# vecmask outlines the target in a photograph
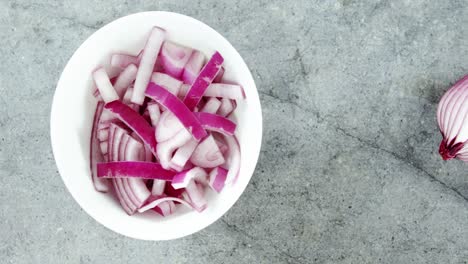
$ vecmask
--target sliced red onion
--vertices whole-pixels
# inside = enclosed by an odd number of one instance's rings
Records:
[[[166,186],[166,181],[164,180],[155,179],[153,182],[151,194],[152,192],[152,195],[162,195],[164,194],[165,184]]]
[[[123,197],[123,193],[124,193],[118,185],[117,183],[118,182],[113,180],[112,183],[114,187],[115,192],[119,201],[119,202],[124,210],[128,215],[131,215],[137,210],[136,205],[133,210],[131,209],[129,205],[128,200]],[[120,183],[121,185],[121,182]]]
[[[174,201],[184,205],[192,209],[194,208],[190,203],[184,200],[174,197],[161,197],[163,198],[156,196],[157,197],[151,196],[148,200],[148,201],[145,205],[138,209],[138,212],[142,213],[143,212],[147,211],[164,202],[169,201]]]
[[[148,162],[152,162],[153,160],[153,155],[151,151],[146,144],[145,146],[144,144],[144,160]]]
[[[124,94],[126,93],[126,89],[135,81],[136,75],[138,69],[137,68],[134,64],[131,64],[125,68],[120,74],[116,80],[114,86],[114,88],[119,97],[119,98],[123,98]]]
[[[219,115],[201,112],[197,112],[193,114],[198,118],[198,119],[204,129],[208,130],[213,131],[228,135],[233,135],[236,129],[236,124],[230,120],[226,118]]]
[[[149,192],[146,187],[142,179],[135,179],[117,178],[113,180],[118,187],[115,192],[119,192],[118,196],[122,197],[121,204],[125,211],[130,215],[134,213],[146,200],[149,196]],[[109,160],[116,161],[128,158],[132,159],[128,152],[129,147],[134,141],[140,145],[140,153],[143,148],[141,144],[130,136],[128,142],[123,146],[121,138],[124,136],[128,136],[128,132],[117,125],[113,123],[110,126],[110,139],[109,144],[111,147]],[[125,149],[125,157],[122,157],[120,153],[123,148]]]
[[[108,140],[109,133],[109,129],[107,128],[103,128],[105,129],[99,129],[97,132],[97,137],[100,142],[103,142]]]
[[[224,141],[225,140],[220,137],[216,137],[215,135],[217,134],[213,134],[213,136],[218,147],[223,155],[227,153],[228,149],[228,147]]]
[[[102,118],[102,114],[100,120],[100,122],[98,124],[98,131],[101,130],[108,130],[110,125],[110,122],[101,122]],[[108,112],[110,111],[105,110]],[[104,108],[103,111],[104,113]]]
[[[139,199],[135,194],[133,190],[132,190],[134,186],[132,186],[128,178],[120,178],[122,185],[122,190],[126,192],[125,193],[127,196],[129,200],[127,201],[129,205],[131,203],[134,207],[138,208],[142,205],[140,205],[141,201]],[[112,180],[116,180],[118,179],[114,179]]]
[[[122,137],[119,147],[118,156],[118,160],[124,160],[126,155],[126,151],[127,145],[130,139],[130,135],[126,134],[125,133]]]
[[[219,193],[221,192],[221,191],[224,187],[228,172],[227,170],[221,167],[215,167],[209,174],[209,183],[208,185],[214,190]]]
[[[119,156],[121,144],[121,142],[124,136],[128,134],[128,132],[124,129],[118,125],[114,123],[112,123],[109,129],[110,129],[110,134],[111,140],[110,138],[109,143],[110,145],[108,150],[109,160],[111,161],[116,160],[120,160],[122,157]]]
[[[140,58],[141,54],[141,51],[140,54],[137,56],[135,56],[127,54],[122,54],[116,53],[112,54],[110,63],[112,67],[117,67],[123,69],[129,66],[130,64],[139,65]]]
[[[138,208],[137,207],[132,201],[128,193],[129,192],[127,183],[124,186],[124,180],[126,179],[113,179],[113,184],[121,205],[124,210],[128,215],[132,215],[136,212]]]
[[[240,100],[245,98],[245,94],[243,88],[239,85],[220,83],[212,83],[208,88],[205,93],[204,96],[219,97],[229,99]]]
[[[119,97],[111,83],[106,71],[103,67],[99,67],[92,73],[95,84],[98,89],[101,96],[104,102],[108,103],[119,99]]]
[[[112,180],[114,183],[116,188],[115,189],[118,194],[118,196],[122,198],[121,204],[124,209],[127,213],[127,214],[132,215],[136,210],[139,207],[137,198],[134,196],[130,186],[126,180],[127,179],[114,179]],[[113,161],[117,161],[122,158],[119,153],[122,148],[122,144],[118,143],[114,143],[119,141],[119,135],[124,134],[122,135],[127,135],[125,131],[121,128],[113,123],[112,123],[110,127],[110,132],[109,145],[112,147],[109,151],[109,160]],[[112,146],[116,145],[117,151],[114,151]]]
[[[192,135],[197,141],[205,137],[207,134],[196,117],[194,115],[177,97],[170,93],[162,87],[153,83],[150,83],[146,91],[146,95],[152,99],[156,101],[165,107],[175,115],[184,126]]]
[[[201,112],[202,112],[214,114],[216,113],[221,105],[221,101],[214,97],[211,97],[205,104],[201,109],[200,113]]]
[[[467,75],[455,84],[442,98],[439,104],[437,115],[439,127],[443,137],[442,141],[440,145],[439,152],[443,159],[446,160],[454,158],[459,158],[467,162],[464,152],[464,149],[468,143],[468,75]]]
[[[155,127],[156,127],[160,118],[160,111],[159,107],[157,103],[148,103],[147,108],[150,118],[152,126]]]
[[[210,135],[199,143],[189,160],[196,166],[207,168],[213,168],[222,165],[225,161],[225,160],[214,139],[212,135]]]
[[[117,118],[113,113],[106,109],[103,109],[101,117],[99,122],[101,123],[99,124],[103,126],[108,125],[116,120]]]
[[[134,87],[134,91],[132,97],[132,102],[139,105],[142,105],[144,101],[146,88],[149,82],[155,65],[157,57],[162,45],[166,35],[166,33],[164,29],[157,27],[153,27],[152,31],[151,31],[142,54],[142,57],[140,61]]]
[[[143,160],[144,152],[144,147],[142,143],[131,136],[130,136],[127,143],[125,147],[125,155],[124,160],[129,161],[139,161]]]
[[[157,155],[156,154],[156,141],[154,135],[154,130],[142,116],[128,106],[118,100],[105,104],[105,108],[110,110],[112,112],[123,122],[135,132],[151,150],[153,154]]]
[[[103,156],[107,156],[106,155],[108,152],[108,142],[106,141],[102,141],[104,142],[100,142],[100,149]]]
[[[221,98],[221,105],[217,113],[219,115],[225,117],[227,116],[234,111],[235,107],[233,103],[230,99],[223,98],[222,100]]]
[[[224,67],[221,67],[220,70],[213,81],[213,83],[221,83],[222,81],[222,79],[224,75],[225,71]]]
[[[184,129],[183,129],[172,138],[166,141],[162,142],[160,142],[157,146],[157,156],[163,168],[168,169],[170,169],[170,161],[172,157],[173,152],[178,148],[182,146],[186,143],[192,138],[190,134]]]
[[[131,104],[131,99],[133,92],[133,88],[129,87],[125,92],[125,93],[123,97],[122,102],[128,105]]]
[[[159,72],[154,72],[152,75],[151,82],[152,82],[160,86],[161,86],[174,95],[177,96],[179,92],[180,88],[183,82],[167,74]]]
[[[111,178],[133,178],[152,179],[156,179],[168,181],[171,181],[175,174],[175,172],[163,169],[161,165],[157,163],[150,162],[136,161],[118,161],[114,162],[102,162],[97,164],[97,169],[98,177]]]
[[[185,83],[183,84],[182,84],[179,90],[179,92],[178,97],[183,98],[185,97],[187,93],[191,86],[191,85]]]
[[[177,117],[169,111],[166,111],[161,114],[159,122],[157,123],[156,132],[156,141],[159,142],[163,142],[173,137],[184,128],[184,127]]]
[[[144,179],[138,178],[125,178],[124,181],[126,180],[128,183],[131,191],[130,196],[134,195],[133,196],[138,200],[136,204],[139,209],[146,201],[150,196],[151,194],[143,180]]]
[[[187,84],[192,84],[195,80],[199,74],[203,66],[205,60],[205,56],[200,51],[196,50],[191,54],[191,56],[189,60],[186,64],[182,75],[182,80]]]
[[[171,184],[166,184],[164,191],[164,193],[168,195],[168,196],[175,197],[179,197],[179,199],[184,191],[185,193],[185,189],[174,189]]]
[[[177,189],[186,188],[191,180],[193,180],[206,184],[207,182],[207,178],[208,176],[205,170],[199,167],[194,167],[194,168],[178,173],[173,177],[171,184],[174,189]]]
[[[109,191],[109,184],[107,180],[99,179],[97,176],[97,163],[104,161],[103,156],[99,147],[99,142],[96,135],[97,133],[96,129],[97,129],[101,114],[103,110],[103,103],[99,102],[97,105],[93,121],[93,126],[91,131],[90,144],[90,167],[91,177],[95,189],[100,192],[105,192]]]
[[[159,204],[153,208],[153,211],[157,212],[159,214],[164,217],[169,215],[172,214],[173,210],[175,207],[174,201],[166,201]]]
[[[160,55],[161,57],[162,66],[165,72],[172,76],[176,78],[180,78],[185,66],[190,58],[193,51],[191,48],[185,47],[170,41],[165,41],[162,47]]]
[[[198,144],[198,142],[193,139],[190,139],[189,141],[179,148],[177,150],[173,156],[170,162],[170,167],[175,170],[179,172],[182,171],[187,162],[196,148]]]
[[[188,91],[183,101],[189,110],[193,110],[198,104],[201,98],[205,92],[208,87],[219,72],[224,59],[219,52],[215,52],[207,63],[200,72]]]
[[[113,86],[115,82],[117,78],[117,76],[121,73],[119,72],[113,71],[109,71],[105,70],[110,81]],[[93,93],[93,96],[99,101],[103,101],[103,100],[99,92],[99,90],[96,85],[96,84],[93,79],[92,89]],[[101,68],[103,68],[102,66]]]
[[[206,209],[207,205],[207,202],[203,194],[196,184],[194,180],[191,180],[185,189],[188,197],[189,198],[191,203],[195,209],[199,212],[201,212]]]
[[[235,182],[236,181],[239,174],[240,166],[241,154],[239,144],[236,137],[234,136],[224,136],[224,139],[227,145],[229,150],[226,156],[226,162],[223,166],[226,168],[228,168],[228,172],[226,180],[226,184],[230,184]]]
[[[210,97],[217,97],[229,99],[238,100],[245,99],[245,95],[244,91],[242,87],[238,85],[221,83],[211,83],[206,90],[203,96]],[[183,98],[187,93],[191,85],[184,84],[180,88],[178,96]]]

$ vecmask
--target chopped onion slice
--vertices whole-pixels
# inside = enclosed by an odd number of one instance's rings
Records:
[[[207,168],[213,168],[222,165],[225,161],[225,160],[214,139],[212,135],[210,135],[199,143],[189,160],[196,166]]]
[[[191,203],[195,209],[199,212],[205,210],[207,206],[207,202],[201,189],[199,189],[194,180],[191,180],[187,186],[186,189],[187,196],[189,197]]]
[[[179,172],[182,171],[185,165],[190,158],[192,154],[196,148],[198,144],[198,142],[193,139],[190,139],[190,140],[178,149],[177,150],[173,156],[170,162],[170,167],[175,170]]]
[[[103,67],[99,67],[92,73],[95,84],[98,89],[103,101],[107,103],[119,99],[119,97],[111,83],[106,71]]]
[[[236,137],[234,136],[224,136],[225,141],[227,144],[229,150],[227,154],[226,160],[225,167],[228,168],[228,172],[226,180],[226,184],[230,184],[235,182],[237,179],[239,173],[240,167],[241,154],[239,144]]]
[[[133,92],[133,88],[129,87],[125,92],[125,93],[123,97],[122,102],[128,105],[131,104],[131,99]]]
[[[109,184],[107,180],[103,179],[99,179],[97,175],[97,163],[104,161],[103,156],[99,147],[99,142],[97,138],[97,133],[96,129],[97,129],[101,114],[103,110],[103,102],[98,102],[94,116],[93,125],[91,132],[90,143],[90,168],[92,181],[95,189],[100,192],[105,192],[109,191]]]
[[[136,204],[138,208],[142,206],[150,196],[151,194],[143,180],[144,179],[138,178],[125,178],[124,181],[127,181],[130,187],[130,191],[131,191],[130,195],[132,195],[137,199],[137,203]]]
[[[173,171],[166,170],[162,168],[160,164],[152,162],[132,161],[118,161],[114,162],[97,163],[97,169],[98,177],[111,178],[134,178],[153,179],[157,179],[162,180],[171,181],[175,174]]]
[[[184,129],[183,129],[172,138],[166,141],[162,142],[160,142],[157,146],[157,156],[163,168],[168,169],[170,169],[170,162],[173,152],[178,148],[182,146],[186,143],[191,139],[191,135]]]
[[[201,98],[220,70],[220,68],[224,60],[224,59],[219,52],[215,52],[208,62],[203,68],[195,80],[192,84],[185,97],[183,101],[189,110],[193,110],[198,104]]]
[[[174,197],[162,197],[164,198],[156,197],[150,197],[145,205],[138,209],[138,212],[142,213],[149,210],[153,208],[161,203],[168,201],[174,201],[182,204],[188,207],[188,208],[193,209],[194,207],[188,202],[184,200]]]
[[[245,93],[243,89],[240,85],[229,84],[223,83],[211,83],[206,90],[203,96],[210,97],[218,97],[222,98],[238,100],[245,99]],[[179,95],[180,97],[184,97],[187,93],[191,85],[184,84],[180,86]]]
[[[113,179],[116,188],[115,189],[116,191],[122,198],[121,204],[123,208],[127,213],[127,214],[132,215],[137,211],[138,207],[131,198],[130,196],[131,190],[130,192],[130,187],[126,181],[125,180],[127,179]]]
[[[192,179],[201,183],[206,184],[208,175],[207,175],[206,171],[199,167],[194,167],[194,168],[187,170],[186,170],[175,175],[172,180],[171,184],[174,189],[177,189],[186,188]]]
[[[122,121],[136,133],[150,149],[152,153],[156,155],[156,141],[154,135],[154,130],[142,116],[128,106],[119,101],[113,101],[105,105],[105,108],[108,109],[115,114]]]
[[[208,130],[213,131],[219,132],[223,134],[229,135],[233,135],[235,131],[236,127],[236,124],[230,120],[222,116],[208,113],[200,112],[196,112],[195,115],[201,123],[202,127]]]
[[[166,181],[164,180],[155,179],[153,182],[151,194],[152,192],[152,195],[160,195],[164,194],[165,184],[166,186]]]
[[[181,122],[177,119],[177,117],[169,111],[166,111],[161,114],[160,119],[157,125],[156,130],[156,141],[159,142],[163,142],[173,137],[180,131],[184,128],[184,127]]]
[[[175,205],[174,201],[165,201],[154,207],[152,210],[164,217],[169,215],[173,213],[173,210],[175,210]]]
[[[175,115],[184,126],[192,135],[197,141],[205,137],[207,134],[196,117],[194,115],[177,97],[170,93],[162,87],[154,83],[150,83],[146,91],[146,95],[152,99],[156,101],[165,107]]]
[[[243,88],[239,85],[220,83],[212,83],[208,88],[205,93],[205,96],[218,97],[229,99],[231,99],[240,100],[245,98],[245,94]]]
[[[167,74],[158,72],[154,72],[152,75],[151,82],[163,87],[171,93],[176,96],[178,95],[180,88],[183,82]]]
[[[124,195],[125,192],[123,191],[121,187],[122,183],[121,181],[117,181],[113,180],[112,182],[117,196],[120,203],[125,212],[129,215],[133,215],[137,208],[130,202],[128,196],[127,198],[126,194]]]
[[[127,54],[122,54],[116,53],[112,54],[110,63],[112,67],[117,67],[123,69],[129,66],[130,64],[139,65],[139,63],[141,56],[141,51],[138,56],[135,56]]]
[[[126,93],[126,89],[132,84],[136,77],[137,69],[137,68],[134,64],[130,64],[123,70],[117,78],[114,85],[114,88],[119,97],[119,98],[123,98],[124,94]]]
[[[225,71],[224,67],[221,67],[220,70],[213,81],[213,83],[221,83],[222,81],[222,79],[224,75]]]
[[[105,157],[108,152],[108,142],[106,141],[104,141],[99,143],[102,155]]]
[[[215,167],[209,174],[209,183],[208,185],[214,190],[219,193],[224,187],[227,176],[228,171],[225,169],[221,167]]]
[[[201,51],[195,50],[192,54],[183,71],[183,73],[182,80],[187,84],[191,84],[194,82],[203,66],[205,60],[205,56],[200,52]]]
[[[126,134],[123,135],[121,141],[119,145],[118,152],[118,160],[124,160],[124,159],[126,155],[126,148],[131,136],[126,133]]]
[[[125,147],[125,155],[124,160],[129,161],[139,161],[143,159],[144,147],[142,143],[131,136],[130,136],[128,141]]]
[[[162,66],[165,72],[172,76],[176,78],[180,78],[184,69],[184,67],[187,63],[191,56],[193,51],[191,48],[185,47],[170,41],[165,41],[161,49],[161,53],[160,54],[161,58]]]
[[[97,131],[97,135],[98,139],[101,143],[107,143],[103,141],[107,141],[109,136],[109,129],[107,128],[103,128],[105,129],[100,129]]]
[[[221,105],[218,111],[218,115],[220,115],[224,117],[228,116],[228,115],[234,111],[235,107],[233,103],[230,99],[223,98],[221,101]]]
[[[156,61],[158,54],[160,50],[166,34],[165,30],[158,27],[153,27],[152,31],[151,31],[142,54],[142,57],[140,61],[134,87],[134,90],[131,101],[136,104],[141,105],[143,104],[145,90],[150,80]]]
[[[109,142],[110,142],[110,149],[108,150],[109,160],[110,161],[116,161],[122,159],[124,158],[118,154],[120,154],[121,143],[124,137],[124,135],[128,135],[128,132],[124,129],[118,125],[114,123],[112,123],[110,127],[110,134],[111,138]]]
[[[216,113],[221,105],[221,101],[214,97],[211,97],[202,108],[200,111],[201,112],[209,113],[214,114]]]
[[[157,103],[148,103],[147,108],[148,112],[150,116],[151,123],[153,127],[156,127],[160,118],[160,111],[159,107]]]

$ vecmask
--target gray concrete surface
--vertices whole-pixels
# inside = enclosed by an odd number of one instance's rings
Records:
[[[438,99],[453,82],[468,72],[468,1],[429,1],[416,0],[374,1],[333,0],[315,1],[189,1],[73,1],[0,0],[0,139],[0,219],[0,263],[358,263],[468,263],[468,165],[458,161],[442,162],[436,151],[440,138],[436,125],[435,112]],[[243,56],[253,73],[261,96],[264,118],[264,137],[262,151],[255,175],[243,196],[223,218],[197,234],[171,242],[147,242],[130,239],[111,232],[84,213],[68,193],[57,172],[49,143],[49,112],[56,83],[65,64],[79,44],[101,26],[123,15],[147,10],[167,10],[187,14],[205,22],[227,37]]]

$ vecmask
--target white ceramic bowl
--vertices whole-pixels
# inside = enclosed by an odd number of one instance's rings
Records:
[[[68,62],[59,80],[54,97],[51,114],[51,138],[53,151],[59,172],[66,186],[79,205],[93,218],[111,230],[129,237],[147,240],[165,240],[179,238],[201,230],[215,221],[231,208],[245,189],[254,171],[260,150],[262,134],[262,121],[260,101],[252,76],[247,66],[239,54],[226,39],[210,27],[199,21],[181,14],[166,12],[143,12],[120,18],[104,26],[92,35],[81,45]],[[208,208],[201,213],[181,208],[173,215],[164,218],[152,212],[131,216],[126,214],[112,195],[100,193],[94,190],[89,171],[89,142],[93,116],[96,104],[91,91],[91,72],[97,65],[107,63],[110,54],[119,51],[137,54],[143,46],[148,33],[153,26],[158,26],[167,30],[168,38],[184,45],[196,48],[207,54],[217,50],[224,56],[225,78],[244,86],[247,99],[239,104],[236,113],[238,124],[236,134],[239,140],[242,153],[240,175],[235,185],[226,187],[219,195],[209,190],[207,194]]]

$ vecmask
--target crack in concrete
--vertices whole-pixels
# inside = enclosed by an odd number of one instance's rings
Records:
[[[58,17],[58,19],[60,19],[68,21],[72,24],[70,25],[77,25],[85,27],[90,29],[94,29],[96,30],[100,28],[104,23],[103,21],[97,21],[96,23],[92,24],[88,24],[78,20],[79,19],[67,17]]]
[[[468,197],[459,192],[456,188],[450,186],[440,180],[434,175],[430,173],[419,165],[411,161],[411,159],[402,156],[392,151],[380,147],[374,142],[370,142],[355,135],[351,134],[344,129],[340,127],[335,127],[336,131],[337,131],[346,136],[354,139],[360,143],[364,145],[379,151],[386,153],[390,155],[396,159],[406,164],[427,176],[430,180],[439,184],[443,187],[452,191],[456,194],[461,198],[468,202]]]
[[[389,150],[380,147],[374,142],[370,142],[364,139],[354,135],[348,132],[344,129],[327,122],[327,124],[343,135],[353,139],[364,145],[379,151],[386,153],[396,159],[406,164],[415,169],[423,174],[432,181],[437,183],[441,186],[452,191],[457,196],[468,202],[468,196],[463,195],[462,193],[455,188],[450,186],[445,183],[416,163],[411,161],[410,157],[405,157],[399,154]],[[304,111],[313,114],[317,118],[317,122],[320,123],[325,120],[321,115],[319,111],[307,108],[301,105],[294,101],[290,100],[290,98],[286,99],[281,98],[271,92],[265,92],[259,91],[259,93],[280,101],[282,103],[293,105],[300,109]]]

